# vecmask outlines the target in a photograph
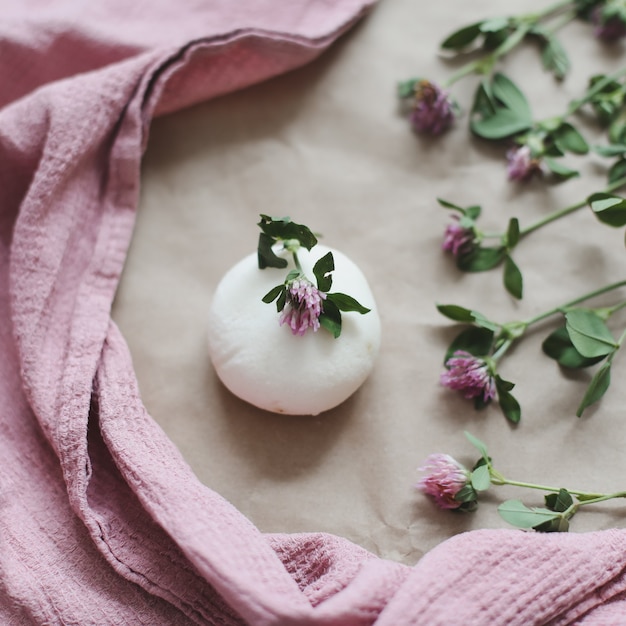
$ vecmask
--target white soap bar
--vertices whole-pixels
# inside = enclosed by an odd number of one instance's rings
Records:
[[[293,264],[289,255],[283,255],[291,261],[286,269],[267,268],[259,270],[256,253],[244,258],[227,272],[216,289],[209,313],[209,354],[219,378],[233,394],[259,408],[274,412],[295,415],[315,415],[339,405],[358,389],[372,370],[380,345],[380,321],[375,301],[364,275],[354,263],[339,251],[318,244],[309,252],[302,248],[297,254],[305,274],[314,282],[312,267],[319,258],[332,251],[335,263],[331,292],[341,292],[353,297],[372,311],[366,314],[342,312],[342,333],[336,340],[324,327],[315,332],[311,328],[302,336],[293,335],[288,325],[279,326],[280,315],[274,303],[266,304],[261,299],[274,287],[282,283]]]

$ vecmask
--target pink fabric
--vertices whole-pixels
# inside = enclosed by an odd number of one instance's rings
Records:
[[[368,0],[213,0],[5,1],[0,26],[0,327],[0,454],[0,624],[321,624],[334,625],[475,624],[616,624],[626,619],[626,535],[622,532],[550,536],[509,531],[485,531],[462,534],[434,549],[413,568],[382,560],[341,538],[322,534],[264,536],[226,501],[197,481],[180,454],[142,407],[126,343],[110,319],[110,308],[132,231],[139,184],[139,166],[150,117],[248,85],[310,61],[365,12]]]

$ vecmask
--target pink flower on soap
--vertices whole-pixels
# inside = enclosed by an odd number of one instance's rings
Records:
[[[306,278],[300,277],[289,282],[287,286],[286,303],[280,318],[280,325],[287,324],[294,335],[303,336],[310,327],[315,333],[320,327],[319,318],[323,310],[323,301],[326,297],[326,293],[322,292]]]
[[[454,222],[448,224],[444,233],[444,239],[442,245],[443,250],[451,253],[454,257],[458,257],[469,252],[473,246],[475,235],[473,229],[462,227],[458,222],[460,217],[453,215]]]
[[[410,116],[412,126],[416,132],[431,135],[439,135],[451,126],[455,118],[455,105],[449,93],[434,83],[427,80],[420,80],[415,85],[415,91],[412,110]]]
[[[465,351],[457,350],[445,363],[447,370],[441,374],[440,381],[443,385],[451,389],[459,391],[467,399],[479,397],[486,403],[496,397],[496,388],[494,376],[488,364],[485,360],[475,356]]]
[[[528,181],[533,175],[542,173],[541,164],[540,160],[532,156],[529,146],[525,145],[510,149],[506,155],[508,163],[507,170],[509,180],[520,181]]]
[[[462,506],[462,502],[455,499],[458,493],[470,483],[470,473],[450,455],[438,453],[427,457],[423,466],[418,470],[427,474],[417,483],[416,487],[426,494],[434,498],[437,505],[443,509],[456,509]]]

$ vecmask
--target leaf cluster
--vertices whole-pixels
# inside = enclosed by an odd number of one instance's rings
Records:
[[[556,508],[549,508],[528,507],[517,499],[506,500],[497,508],[501,517],[508,523],[519,528],[544,532],[567,532],[569,528],[569,518],[566,512],[573,503],[572,495],[562,488],[557,494],[549,494],[545,497],[546,505],[550,502]],[[571,502],[570,506],[566,506],[567,502]]]
[[[626,100],[626,87],[622,81],[616,80],[610,80],[608,76],[603,74],[593,75],[589,80],[589,90],[604,83],[603,87],[593,95],[589,102],[598,120],[602,126],[608,128],[608,135],[611,143],[618,143],[623,142],[626,138],[626,132],[624,116],[624,111]]]
[[[580,403],[576,413],[578,417],[582,416],[585,409],[601,399],[609,387],[611,380],[611,366],[614,355],[620,347],[620,343],[615,340],[605,321],[597,310],[582,308],[571,308],[565,314],[565,324],[560,326],[545,339],[542,345],[543,352],[566,369],[577,369],[589,367],[598,363],[604,361],[592,378]]]
[[[264,269],[268,267],[285,268],[288,264],[287,260],[276,255],[273,248],[276,243],[281,242],[290,243],[297,248],[301,246],[310,251],[317,243],[317,238],[308,227],[294,222],[288,217],[277,218],[261,214],[261,221],[257,224],[262,231],[259,236],[257,255],[259,268]]]
[[[496,49],[504,43],[513,33],[517,29],[516,19],[503,17],[483,20],[469,25],[464,26],[450,34],[439,46],[444,50],[458,52],[464,52],[471,48],[474,50],[481,49],[486,52],[490,52]]]
[[[600,192],[591,195],[587,200],[588,204],[599,221],[613,227],[622,227],[626,225],[626,199],[609,193]],[[625,174],[626,172],[626,160],[624,160]],[[626,244],[626,234],[625,236],[625,246]]]
[[[553,175],[562,180],[579,175],[578,171],[568,168],[555,159],[569,153],[580,155],[585,154],[589,151],[589,145],[583,136],[573,124],[560,116],[541,121],[534,121],[530,104],[521,89],[509,78],[501,73],[497,73],[490,79],[484,78],[476,92],[472,109],[471,130],[478,136],[484,139],[496,141],[511,138],[516,144],[529,146],[532,158],[543,160]]]

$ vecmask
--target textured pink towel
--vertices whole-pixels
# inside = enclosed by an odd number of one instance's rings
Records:
[[[140,160],[150,118],[267,78],[312,60],[363,13],[369,0],[218,0],[82,1],[5,0],[0,25],[0,363],[0,569],[0,624],[311,624],[400,626],[404,624],[626,624],[626,534],[616,531],[584,535],[546,536],[510,531],[465,533],[443,544],[412,568],[379,559],[339,537],[320,534],[264,536],[227,502],[198,482],[180,455],[142,406],[126,344],[110,318],[110,308],[129,242],[137,203]]]

